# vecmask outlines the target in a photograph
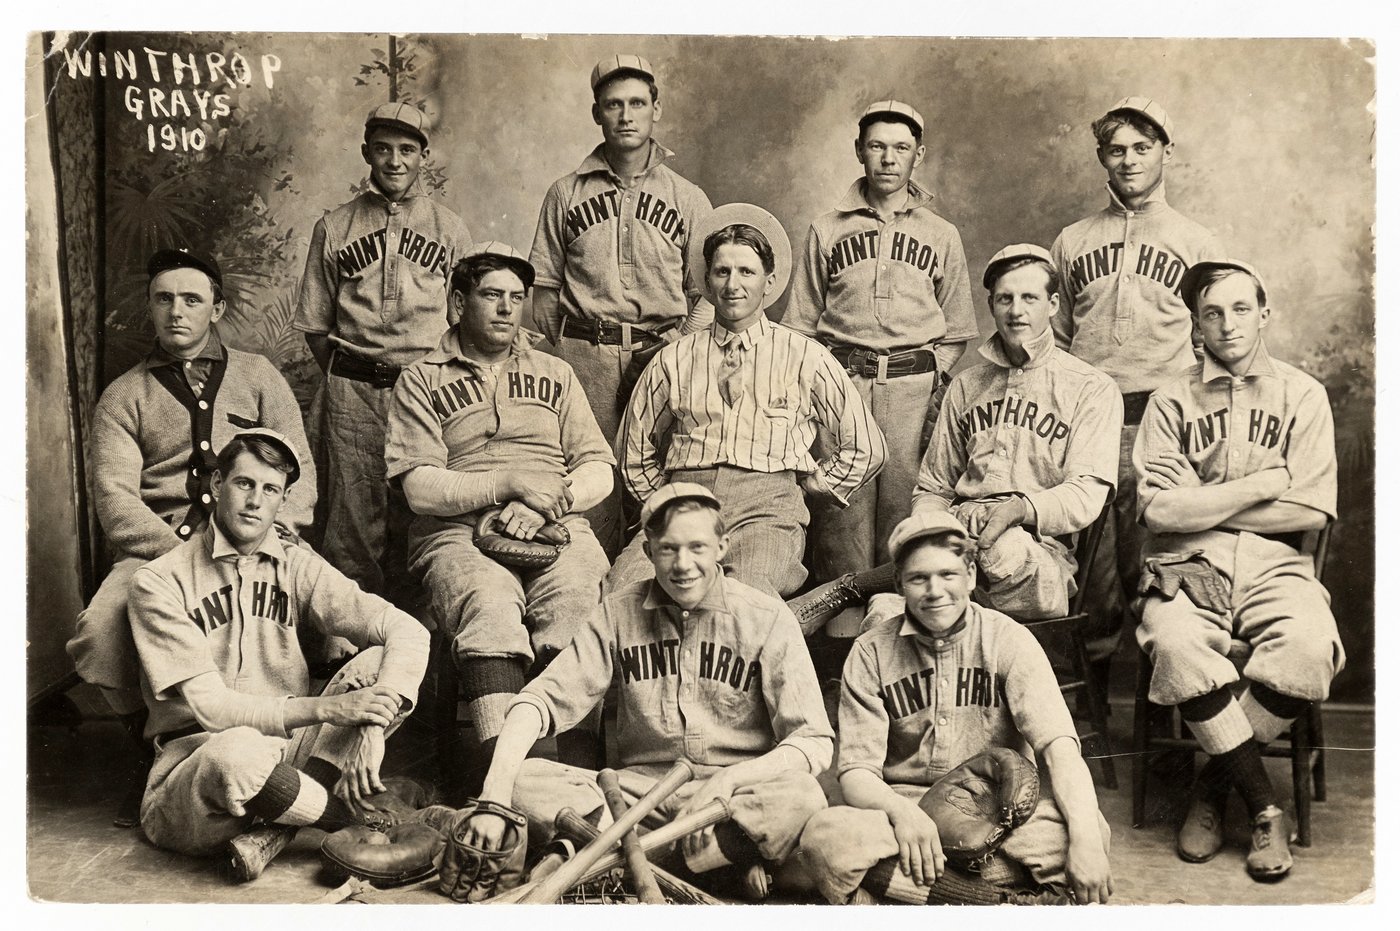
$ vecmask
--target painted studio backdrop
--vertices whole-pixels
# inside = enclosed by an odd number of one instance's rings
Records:
[[[1170,201],[1259,268],[1271,291],[1270,350],[1324,382],[1336,415],[1341,513],[1332,537],[1327,580],[1350,662],[1333,687],[1335,700],[1370,702],[1373,693],[1374,253],[1375,192],[1372,45],[1329,40],[1134,40],[818,39],[409,35],[58,33],[30,38],[27,107],[27,121],[29,545],[29,698],[63,687],[72,669],[61,647],[106,565],[83,470],[90,415],[102,388],[146,352],[153,338],[145,308],[145,259],[155,248],[191,242],[217,255],[225,270],[229,311],[219,326],[228,344],[267,355],[286,375],[313,429],[317,370],[300,333],[291,328],[295,294],[314,220],[368,183],[359,147],[365,113],[385,99],[417,103],[435,124],[424,183],[465,220],[474,238],[504,240],[528,252],[543,195],[551,181],[576,167],[601,138],[590,116],[589,68],[614,50],[643,54],[656,65],[664,114],[655,137],[678,153],[676,168],[719,204],[743,200],[770,208],[800,250],[810,221],[837,200],[860,171],[852,149],[856,117],[870,100],[895,95],[926,115],[928,156],[914,178],[935,193],[935,209],[959,228],[973,270],[1009,241],[1051,242],[1062,227],[1101,207],[1107,195],[1088,124],[1118,98],[1137,93],[1163,101],[1177,126],[1176,153],[1165,180]],[[973,288],[983,335],[992,329],[981,288]]]

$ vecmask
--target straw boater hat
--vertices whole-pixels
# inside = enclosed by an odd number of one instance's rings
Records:
[[[713,232],[735,224],[744,224],[757,229],[768,241],[773,251],[775,282],[774,288],[764,297],[762,308],[770,307],[783,294],[789,282],[792,269],[792,253],[790,241],[784,227],[771,213],[756,205],[745,203],[732,203],[720,206],[703,218],[691,232],[687,257],[693,281],[703,280],[707,268],[704,252],[704,242]]]

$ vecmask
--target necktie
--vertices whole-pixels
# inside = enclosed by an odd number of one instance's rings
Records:
[[[743,345],[737,339],[733,339],[726,345],[720,368],[718,384],[721,396],[727,406],[734,407],[741,392],[741,383],[740,379]]]

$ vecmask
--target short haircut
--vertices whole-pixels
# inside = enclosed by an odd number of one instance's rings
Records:
[[[726,532],[726,526],[720,510],[711,503],[697,498],[683,498],[664,505],[653,514],[644,527],[646,538],[652,539],[661,535],[675,516],[685,513],[705,510],[713,513],[716,536],[722,538]]]
[[[204,273],[211,287],[212,303],[222,303],[225,299],[222,285],[206,272]],[[150,296],[150,287],[158,275],[151,277],[148,281],[148,300]],[[165,271],[175,270],[173,269],[164,269],[161,273]],[[179,267],[192,267],[190,266],[176,266]],[[200,269],[192,269],[198,271],[203,271]]]
[[[904,566],[911,555],[918,550],[925,547],[932,547],[945,549],[962,559],[968,567],[974,565],[975,549],[971,540],[964,535],[952,530],[939,533],[916,537],[899,548],[894,557],[896,576],[902,576]]]
[[[1129,109],[1113,110],[1091,123],[1091,129],[1100,148],[1108,145],[1116,131],[1123,125],[1129,126],[1151,140],[1161,142],[1165,145],[1167,141],[1160,127],[1138,111]]]
[[[1266,296],[1262,286],[1256,277],[1245,270],[1233,267],[1213,267],[1207,272],[1203,274],[1194,294],[1190,295],[1198,312],[1204,296],[1209,289],[1221,281],[1234,275],[1243,275],[1254,281],[1257,304],[1262,309],[1266,304]]]
[[[469,256],[457,262],[452,271],[450,287],[451,292],[471,293],[483,278],[490,273],[497,270],[507,270],[513,272],[521,281],[527,293],[532,286],[534,279],[533,268],[503,256],[487,253]]]
[[[294,465],[280,445],[258,435],[236,434],[220,451],[217,458],[217,468],[220,474],[226,478],[230,474],[237,459],[244,452],[251,454],[256,460],[277,470],[288,476],[284,489],[289,489],[296,479],[290,476],[294,469]]]
[[[619,80],[633,78],[643,81],[647,85],[652,102],[656,103],[659,98],[658,86],[653,78],[644,72],[633,69],[619,69],[611,74],[594,88],[593,95],[595,105],[599,101],[604,90],[611,84]]]
[[[707,270],[712,263],[714,254],[720,246],[728,244],[749,246],[758,256],[766,274],[772,274],[775,270],[775,261],[772,247],[765,235],[755,227],[745,224],[732,224],[713,232],[705,240],[703,250]]]
[[[989,299],[1001,277],[1014,270],[1028,266],[1036,266],[1044,270],[1047,276],[1047,296],[1059,293],[1061,281],[1059,272],[1052,264],[1042,259],[1031,256],[1022,256],[999,265],[988,289]]]
[[[866,129],[871,125],[878,122],[904,124],[910,129],[914,137],[916,144],[922,144],[923,131],[913,119],[905,115],[893,112],[879,112],[862,118],[858,125],[858,134],[857,143],[864,144]]]

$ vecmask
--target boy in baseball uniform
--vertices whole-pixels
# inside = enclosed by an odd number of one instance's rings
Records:
[[[1106,686],[1107,665],[1119,641],[1125,605],[1134,597],[1142,538],[1135,512],[1136,479],[1130,468],[1134,440],[1150,393],[1194,364],[1191,315],[1183,299],[1181,286],[1185,270],[1197,261],[1225,256],[1214,233],[1180,214],[1167,203],[1164,176],[1175,153],[1175,128],[1163,105],[1150,97],[1125,97],[1092,124],[1098,160],[1107,173],[1108,204],[1100,211],[1063,229],[1051,249],[1062,287],[1061,310],[1051,321],[1058,346],[1111,376],[1124,398],[1124,412],[1114,517],[1105,530],[1091,578],[1091,597],[1102,606],[1095,614],[1106,622],[1088,638],[1088,650],[1102,687]]]
[[[447,283],[452,267],[472,243],[462,219],[428,194],[418,181],[429,143],[427,116],[409,103],[386,103],[369,112],[360,153],[371,171],[367,190],[325,215],[315,225],[298,296],[295,322],[326,377],[322,434],[328,470],[326,524],[323,539],[324,557],[363,588],[406,604],[405,533],[411,516],[400,492],[386,484],[384,457],[386,422],[392,389],[402,369],[434,348],[447,322]]]
[[[653,826],[699,810],[718,798],[729,802],[733,820],[684,839],[681,852],[690,871],[699,873],[730,864],[783,863],[794,850],[804,823],[827,803],[815,776],[831,763],[833,737],[817,681],[797,622],[781,601],[725,575],[721,566],[728,543],[719,500],[705,486],[681,481],[658,489],[642,508],[645,548],[655,575],[610,594],[590,614],[559,658],[512,702],[481,798],[514,807],[527,817],[531,846],[542,844],[551,837],[555,813],[568,806],[601,826],[612,821],[593,772],[543,759],[524,759],[536,739],[568,730],[602,700],[611,683],[617,685],[618,781],[630,806],[679,760],[687,760],[699,776],[663,803],[642,823]],[[497,816],[475,817],[467,841],[490,851],[500,847],[506,823]]]
[[[1132,456],[1138,482],[1138,513],[1148,532],[1143,558],[1141,616],[1136,640],[1153,661],[1149,700],[1175,706],[1210,758],[1199,774],[1177,842],[1179,856],[1193,863],[1209,860],[1222,848],[1224,804],[1232,787],[1243,797],[1253,828],[1246,869],[1255,880],[1279,880],[1291,870],[1290,834],[1263,763],[1259,748],[1282,733],[1310,702],[1324,700],[1345,659],[1326,591],[1314,575],[1312,558],[1302,553],[1303,537],[1336,517],[1336,464],[1332,416],[1324,388],[1310,376],[1270,355],[1263,337],[1272,315],[1261,278],[1248,263],[1230,260],[1197,262],[1183,276],[1182,292],[1204,339],[1205,357],[1188,372],[1160,387],[1150,399]],[[1241,679],[1227,653],[1232,637],[1251,646],[1239,694],[1232,688]]]
[[[715,306],[715,322],[662,348],[641,375],[616,442],[621,474],[628,491],[642,503],[667,482],[693,482],[709,487],[724,504],[730,538],[726,565],[738,580],[781,598],[793,593],[807,577],[803,559],[809,515],[806,497],[843,507],[880,471],[887,457],[884,437],[854,384],[830,353],[815,341],[768,320],[763,310],[781,295],[791,269],[791,247],[780,223],[769,212],[750,204],[728,204],[707,216],[691,241],[691,267],[703,269],[706,295]],[[611,591],[649,576],[640,532],[620,555],[608,579]],[[811,451],[819,430],[831,438],[819,460]]]
[[[290,537],[310,527],[315,503],[316,483],[298,406],[284,378],[265,357],[226,347],[215,325],[225,312],[221,270],[214,258],[185,248],[155,252],[148,262],[148,304],[157,342],[146,358],[106,387],[95,411],[91,455],[95,510],[113,554],[113,567],[80,617],[67,649],[84,681],[97,685],[138,748],[139,762],[131,789],[116,815],[117,826],[134,826],[152,750],[145,730],[147,711],[140,690],[138,660],[128,618],[127,593],[133,571],[201,533],[212,510],[211,483],[217,451],[239,430],[265,425],[287,435],[307,463],[306,480],[290,494],[279,519],[278,532]]]
[[[405,372],[394,389],[385,454],[388,478],[400,483],[416,516],[411,529],[410,569],[426,583],[434,620],[452,635],[462,699],[467,702],[479,745],[464,780],[469,795],[478,788],[509,703],[533,671],[543,668],[568,641],[575,628],[597,604],[608,561],[582,514],[607,496],[612,486],[614,461],[572,370],[564,361],[534,349],[540,335],[520,327],[535,269],[519,252],[504,243],[490,242],[474,247],[453,271],[450,300],[457,325],[442,335],[438,347]],[[476,548],[476,527],[483,514],[498,506],[504,535],[529,541],[547,520],[564,523],[572,539],[550,566],[534,570],[515,569],[500,563]],[[563,752],[594,760],[594,748],[581,731],[569,739],[582,745]]]
[[[918,513],[898,524],[888,544],[906,610],[858,636],[843,671],[839,716],[840,745],[837,763],[842,804],[816,813],[805,827],[797,860],[816,880],[819,891],[832,903],[871,901],[868,895],[853,895],[870,868],[884,858],[899,856],[885,895],[907,902],[990,904],[1026,901],[1009,890],[1035,885],[1064,891],[1076,904],[1107,903],[1113,887],[1108,860],[1109,827],[1100,815],[1090,773],[1081,756],[1078,738],[1049,661],[1032,634],[1009,617],[969,602],[975,578],[974,545],[959,519],[945,510]],[[930,785],[949,770],[990,747],[1009,748],[1041,763],[1041,797],[1029,820],[1011,831],[981,878],[965,873],[947,875],[937,825],[917,804]]]
[[[275,519],[301,475],[300,454],[276,430],[260,429],[235,434],[221,450],[211,480],[213,520],[181,545],[132,573],[130,595],[132,627],[139,654],[156,755],[140,810],[141,828],[156,847],[204,857],[223,850],[236,861],[250,852],[258,862],[254,872],[303,825],[332,830],[352,824],[416,819],[433,813],[408,813],[402,803],[393,806],[379,774],[386,736],[411,711],[428,659],[428,634],[417,621],[376,596],[365,593],[309,549],[286,543],[274,530]],[[362,651],[341,668],[321,694],[315,696],[297,632],[307,624],[348,640]],[[277,826],[258,847],[238,843],[256,821]]]
[[[832,210],[813,221],[782,324],[825,345],[851,378],[887,440],[886,468],[844,507],[819,502],[813,509],[814,571],[821,580],[862,571],[884,561],[882,545],[898,521],[907,515],[927,432],[911,428],[911,417],[930,407],[971,338],[977,336],[966,258],[957,228],[932,210],[932,195],[910,178],[925,156],[923,116],[911,106],[895,99],[873,102],[859,118],[855,152],[865,171]]]
[[[621,54],[604,57],[591,71],[592,116],[604,139],[575,170],[556,181],[545,195],[530,256],[538,275],[533,301],[534,325],[576,373],[604,436],[612,442],[637,375],[660,346],[685,334],[702,330],[711,318],[712,308],[699,302],[698,281],[688,263],[688,247],[696,225],[711,208],[706,194],[667,164],[676,154],[651,138],[663,111],[652,64],[640,55]],[[622,497],[615,492],[586,512],[596,535],[611,559],[623,545]]]

